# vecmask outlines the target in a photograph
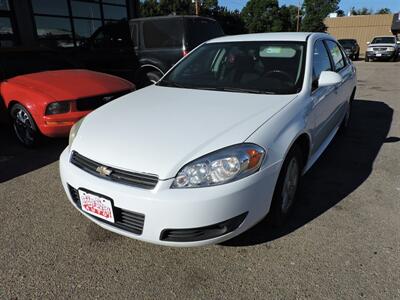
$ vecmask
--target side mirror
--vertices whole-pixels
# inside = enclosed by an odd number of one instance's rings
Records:
[[[370,45],[370,42],[365,43],[368,45]]]
[[[332,86],[341,83],[343,80],[342,76],[339,74],[335,72],[331,71],[323,71],[322,73],[321,71],[320,77],[318,81],[318,86],[321,87]]]

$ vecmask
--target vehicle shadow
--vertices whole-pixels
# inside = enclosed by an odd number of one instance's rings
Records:
[[[67,139],[45,139],[36,149],[28,149],[19,144],[15,137],[10,124],[2,118],[0,122],[0,183],[7,181],[19,176],[38,169],[55,161],[58,160],[60,154],[67,145]]]
[[[380,150],[382,144],[400,142],[400,137],[387,137],[391,126],[393,114],[393,109],[383,102],[363,100],[355,100],[350,129],[346,135],[337,135],[331,144],[317,162],[303,178],[301,189],[288,222],[282,227],[278,229],[271,226],[268,217],[248,231],[237,237],[222,244],[226,246],[246,246],[259,244],[274,240],[291,233],[334,207],[341,210],[340,202],[356,189],[368,178],[372,171],[375,158]]]

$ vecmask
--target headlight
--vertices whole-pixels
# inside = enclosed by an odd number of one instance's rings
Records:
[[[81,119],[72,126],[69,134],[69,145],[71,145],[73,141],[76,137],[80,127],[83,121],[83,118]]]
[[[368,47],[367,50],[368,51],[372,52],[373,50],[373,48],[372,47]]]
[[[387,47],[387,51],[395,51],[395,48],[393,47]]]
[[[54,102],[49,104],[46,109],[45,115],[50,115],[66,113],[70,111],[70,102],[68,101],[64,101],[60,102]]]
[[[234,181],[250,175],[258,171],[266,153],[264,149],[257,145],[248,143],[250,144],[241,144],[228,147],[214,152],[204,156],[188,164],[181,169],[176,176],[171,188],[192,188],[219,185]]]

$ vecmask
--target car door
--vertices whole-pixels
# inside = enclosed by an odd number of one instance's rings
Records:
[[[332,117],[332,121],[331,128],[338,126],[343,119],[347,111],[347,105],[350,98],[353,90],[352,79],[354,75],[353,69],[351,63],[347,58],[340,46],[335,42],[331,40],[326,40],[325,42],[328,49],[332,62],[334,71],[341,75],[343,79],[342,82],[336,85],[335,88],[336,101],[334,103],[334,113]]]
[[[323,71],[333,71],[332,61],[323,40],[320,40],[315,41],[313,53],[313,66],[312,70],[313,74],[311,98],[312,106],[313,107],[311,115],[313,125],[312,132],[313,139],[312,154],[314,154],[320,147],[332,130],[332,124],[331,120],[336,107],[337,97],[337,92],[334,86],[319,87],[318,82],[320,75]]]

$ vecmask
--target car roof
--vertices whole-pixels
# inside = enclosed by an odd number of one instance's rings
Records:
[[[379,36],[375,36],[372,38],[376,38],[387,37],[394,38],[397,36],[391,35],[377,35]]]
[[[278,33],[262,33],[248,34],[229,36],[225,36],[213,39],[207,43],[231,42],[241,42],[262,41],[289,41],[306,42],[309,37],[313,36],[317,37],[321,36],[326,38],[331,36],[325,33],[298,32],[282,32]]]

